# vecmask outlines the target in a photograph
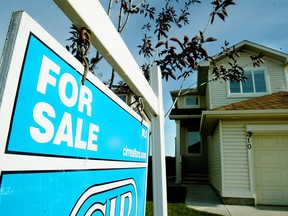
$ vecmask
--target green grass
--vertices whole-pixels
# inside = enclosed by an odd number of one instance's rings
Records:
[[[217,214],[200,211],[198,211],[194,209],[188,207],[184,204],[178,203],[168,203],[168,215],[171,216],[209,216],[221,216]],[[146,202],[146,216],[153,216],[153,203],[151,202]]]

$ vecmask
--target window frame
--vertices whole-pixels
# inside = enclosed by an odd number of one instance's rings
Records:
[[[200,97],[196,95],[187,95],[189,96],[185,96],[184,99],[184,104],[185,108],[200,108]],[[197,100],[197,104],[195,105],[191,105],[187,104],[187,99],[189,99],[190,98],[196,98]]]
[[[240,93],[231,93],[230,85],[230,81],[227,82],[227,94],[228,98],[241,97],[253,97],[265,95],[269,94],[270,90],[269,81],[268,77],[267,70],[266,68],[247,68],[244,73],[247,72],[252,72],[253,76],[252,74],[253,86],[253,90],[254,92],[251,92],[247,93],[243,92],[242,82],[240,82]],[[255,87],[254,74],[256,72],[263,72],[264,76],[265,86],[266,88],[266,92],[255,92]]]

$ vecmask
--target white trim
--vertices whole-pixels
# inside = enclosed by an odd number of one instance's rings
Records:
[[[208,92],[208,96],[209,96],[208,100],[209,104],[207,108],[209,109],[213,109],[214,108],[212,102],[211,90],[210,92],[211,85],[210,87],[211,83],[210,85],[211,82],[208,82],[207,87],[207,91],[205,92]],[[209,71],[208,73],[210,73]],[[207,104],[206,105],[207,107]]]
[[[265,125],[246,125],[246,131],[252,131],[254,133],[265,133],[269,132],[284,133],[288,132],[288,125],[286,124],[267,124]]]
[[[74,158],[49,157],[37,156],[23,155],[3,154],[1,157],[0,171],[11,171],[16,170],[14,171],[31,170],[29,171],[36,170],[46,171],[53,170],[89,170],[94,169],[92,170],[105,169],[123,169],[123,167],[130,168],[134,168],[147,167],[146,163],[140,163],[119,161],[97,160],[90,160]],[[21,163],[18,162],[21,161]]]
[[[254,199],[254,194],[251,192],[242,191],[236,190],[226,190],[222,192],[222,197],[225,197],[223,198],[227,197],[232,198],[232,197],[239,198],[250,198]]]
[[[254,172],[253,168],[254,164],[253,159],[253,151],[252,147],[250,150],[247,146],[248,165],[249,179],[249,184],[250,190],[252,194],[255,194],[254,181],[254,177],[253,172]],[[253,146],[253,143],[252,138],[250,138],[251,146]]]
[[[222,120],[220,120],[218,124],[219,124],[219,139],[220,143],[219,144],[220,150],[221,166],[221,187],[219,191],[219,192],[223,197],[224,187],[225,189],[224,176],[225,175],[224,168],[224,159],[223,142],[223,136],[222,132],[223,134],[222,125]]]
[[[250,115],[253,116],[262,114],[273,115],[279,115],[288,114],[288,109],[265,109],[261,110],[222,110],[204,111],[203,110],[202,115],[205,115],[211,117],[219,117],[229,116],[233,115],[234,117],[237,116],[246,116]]]
[[[200,97],[197,95],[186,95],[188,96],[184,96],[184,107],[187,108],[199,108],[200,106]],[[187,99],[188,99],[191,98],[195,98],[197,102],[197,104],[193,105],[191,105],[187,104]]]
[[[250,93],[243,93],[242,84],[240,81],[240,88],[241,92],[239,93],[231,93],[230,90],[230,81],[226,82],[227,90],[227,98],[242,98],[253,97],[257,97],[269,94],[271,93],[270,83],[268,74],[267,69],[267,67],[256,68],[248,67],[250,68],[245,68],[245,72],[251,71],[253,74],[258,71],[262,71],[264,72],[264,76],[266,87],[266,92],[255,92],[254,79],[254,75],[252,77],[253,81],[253,86],[254,92]]]

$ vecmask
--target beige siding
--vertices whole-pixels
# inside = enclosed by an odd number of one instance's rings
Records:
[[[231,122],[227,121],[222,123],[222,131],[223,153],[223,165],[224,163],[223,172],[223,191],[227,192],[231,191],[235,191],[250,192],[250,183],[248,163],[248,156],[246,140],[245,133],[246,128],[244,123],[240,122]]]
[[[211,139],[209,143],[208,144],[208,163],[210,180],[211,184],[221,193],[221,160],[220,141],[220,131],[219,126],[218,126],[211,137]]]
[[[269,77],[271,93],[286,90],[285,76],[284,69],[283,65],[277,62],[269,60],[266,59],[265,64],[266,68],[267,66],[267,70]]]
[[[205,89],[206,93],[206,99],[205,97],[206,105],[206,109],[209,110],[211,109],[210,92],[210,86],[208,85],[206,85],[206,91]]]
[[[264,58],[265,63],[262,67],[266,70],[268,77],[269,89],[272,93],[280,91],[286,90],[285,76],[283,64],[274,60],[268,58]],[[211,102],[211,109],[225,105],[249,99],[248,97],[238,97],[236,98],[228,97],[228,87],[226,82],[221,80],[209,83]],[[238,64],[241,66],[247,65],[246,68],[252,68],[250,57],[249,56],[256,53],[252,53],[241,53],[241,58],[238,60]],[[226,60],[223,60],[216,64],[220,65],[223,64],[227,66]]]
[[[194,96],[198,96],[199,100],[200,103],[199,108],[205,108],[206,106],[206,100],[205,96],[196,94],[190,95],[191,94],[187,94],[187,95],[179,97],[178,101],[177,102],[178,108],[182,109],[185,108],[183,109],[187,108],[191,108],[186,106],[185,105],[185,97]]]

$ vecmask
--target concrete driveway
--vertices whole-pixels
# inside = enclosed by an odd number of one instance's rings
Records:
[[[288,216],[288,206],[251,206],[225,205],[221,203],[213,190],[210,185],[184,184],[186,185],[182,185],[187,187],[186,204],[190,207],[194,209],[209,212],[218,214],[226,216]]]

